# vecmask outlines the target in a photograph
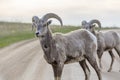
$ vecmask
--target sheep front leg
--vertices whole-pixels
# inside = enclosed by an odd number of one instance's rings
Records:
[[[57,80],[61,80],[61,77],[63,69],[64,64],[59,64],[61,63],[54,65],[53,63],[52,66],[54,74],[54,79]]]
[[[82,60],[84,61],[79,61],[79,63],[81,66],[84,72],[85,76],[85,80],[90,80],[90,70],[87,64],[86,65],[86,60]]]

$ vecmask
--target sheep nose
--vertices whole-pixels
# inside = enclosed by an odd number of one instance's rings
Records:
[[[39,33],[40,32],[36,32],[36,36],[38,37]]]

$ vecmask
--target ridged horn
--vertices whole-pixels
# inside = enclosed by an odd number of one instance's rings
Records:
[[[82,24],[82,28],[88,28],[89,24],[86,20],[84,20],[80,23]]]
[[[89,24],[91,25],[95,23],[101,28],[101,24],[99,20],[94,19],[90,21]]]
[[[60,21],[61,26],[63,26],[63,23],[61,18],[57,15],[53,13],[48,13],[42,17],[43,22],[44,21],[47,21],[48,19],[53,18],[58,19],[56,20]]]
[[[89,24],[90,25],[94,24],[95,22],[97,24],[99,28],[98,30],[99,32],[101,28],[101,24],[99,20],[95,19],[94,19],[90,21]]]
[[[39,22],[39,17],[37,16],[33,16],[32,18],[32,22],[36,22],[35,23]]]
[[[39,23],[39,17],[37,16],[33,16],[32,19],[32,31],[35,26],[36,28],[37,23]]]
[[[87,23],[88,22],[84,20],[80,23],[82,23],[82,25],[86,25]]]

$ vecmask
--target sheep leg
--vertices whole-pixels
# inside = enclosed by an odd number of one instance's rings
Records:
[[[56,65],[52,64],[52,66],[54,73],[54,79],[57,80],[61,80],[61,77],[64,64],[58,64]]]
[[[119,45],[114,48],[119,56],[120,58],[120,45]]]
[[[111,72],[114,61],[115,57],[111,49],[109,52],[112,59],[112,61],[109,69],[108,72]]]
[[[95,57],[94,57],[90,55],[88,56],[86,56],[86,57],[88,61],[95,70],[97,74],[99,80],[102,80],[101,72],[97,64]]]
[[[119,45],[114,48],[119,56],[120,58],[120,45]],[[120,73],[120,70],[119,71]]]
[[[102,69],[103,68],[102,65],[101,60],[103,53],[104,52],[99,52],[101,53],[97,53],[98,55],[100,68]]]
[[[85,80],[90,80],[90,70],[88,66],[89,65],[87,65],[85,60],[81,61],[79,61],[79,63],[81,66],[84,72],[85,76]]]

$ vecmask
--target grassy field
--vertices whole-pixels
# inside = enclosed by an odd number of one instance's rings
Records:
[[[30,39],[35,38],[35,33],[34,35],[35,29],[33,32],[32,29],[31,24],[23,23],[18,23],[4,22],[0,22],[0,48],[2,48],[9,45],[22,40]],[[52,32],[60,32],[65,33],[69,32],[73,30],[80,29],[80,26],[66,26],[62,27],[55,25],[51,25],[53,26],[50,26],[52,30]],[[105,30],[108,29],[112,29],[110,28],[104,28]]]
[[[0,22],[0,48],[4,47],[19,41],[29,39],[35,38],[34,31],[35,33],[35,29],[33,32],[32,29],[31,24],[23,23],[16,23],[4,22]],[[68,26],[64,27],[56,26],[52,26],[52,28],[51,26],[52,32],[60,32],[64,33],[77,29],[79,29],[79,27]]]
[[[15,23],[1,22],[0,23],[0,48],[3,47],[4,47],[13,43],[23,40],[34,38],[34,34],[32,30],[31,32],[31,25],[29,24]]]

